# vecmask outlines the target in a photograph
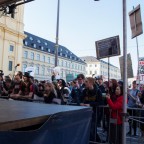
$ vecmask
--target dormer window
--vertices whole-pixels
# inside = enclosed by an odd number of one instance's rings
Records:
[[[43,43],[47,46],[48,45],[47,42]]]
[[[60,56],[62,56],[62,53],[60,53]]]
[[[28,42],[26,41],[23,42],[25,43],[23,44],[28,45]]]
[[[62,53],[62,48],[60,49],[61,51]]]
[[[44,48],[45,47],[41,46],[41,50],[44,50]]]
[[[48,49],[48,52],[50,52],[50,49]]]
[[[28,38],[32,41],[33,39],[33,37]]]
[[[36,44],[34,42],[33,47],[36,48]]]
[[[40,43],[42,42],[38,39],[37,42]]]
[[[65,54],[65,57],[67,57],[67,54]]]

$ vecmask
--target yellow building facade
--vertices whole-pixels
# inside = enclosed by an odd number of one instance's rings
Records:
[[[25,38],[24,31],[23,15],[24,13],[24,6],[20,6],[16,8],[15,18],[11,18],[11,16],[10,15],[4,16],[3,15],[0,19],[0,70],[3,70],[4,74],[7,75],[12,74],[13,76],[14,71],[14,67],[19,63],[21,64],[22,62],[22,57],[23,39]],[[20,66],[16,69],[21,70],[22,66],[20,64]]]

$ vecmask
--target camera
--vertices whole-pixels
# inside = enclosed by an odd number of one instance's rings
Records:
[[[102,98],[106,98],[106,93],[102,93]]]

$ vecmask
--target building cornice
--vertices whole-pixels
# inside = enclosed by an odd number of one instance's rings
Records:
[[[26,38],[26,35],[25,34],[14,30],[9,28],[4,24],[0,23],[0,27],[3,31],[15,36],[19,38],[24,39]]]

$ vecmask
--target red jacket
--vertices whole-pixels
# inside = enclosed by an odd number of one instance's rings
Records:
[[[111,110],[112,108],[111,114],[111,118],[116,119],[117,119],[117,124],[122,124],[122,115],[123,101],[123,96],[119,96],[121,97],[118,97],[116,101],[114,102],[113,103],[111,99],[107,99],[108,104],[110,108]]]

